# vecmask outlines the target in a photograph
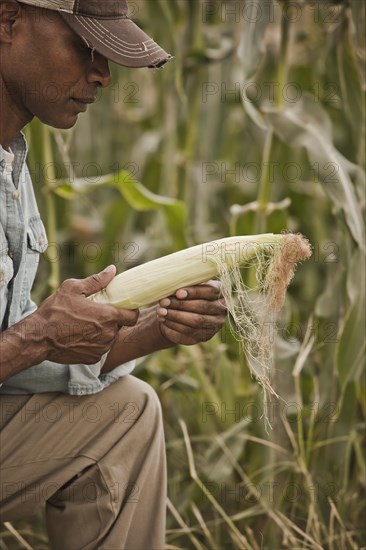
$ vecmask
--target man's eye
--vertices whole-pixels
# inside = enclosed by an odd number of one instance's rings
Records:
[[[82,42],[78,42],[77,46],[79,50],[80,51],[84,53],[89,55],[91,51],[91,49],[86,43]]]

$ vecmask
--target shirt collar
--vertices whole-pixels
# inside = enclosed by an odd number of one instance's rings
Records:
[[[28,150],[26,140],[23,132],[19,132],[15,139],[11,142],[10,147],[15,156],[13,166],[13,174],[15,186],[18,187],[18,183],[21,171],[27,155]],[[0,144],[0,168],[2,172],[5,168],[4,149]]]
[[[28,151],[27,144],[24,133],[20,131],[10,145],[10,148],[14,154],[16,159],[22,163],[24,162],[26,156]],[[0,143],[0,162],[4,161],[4,149]]]

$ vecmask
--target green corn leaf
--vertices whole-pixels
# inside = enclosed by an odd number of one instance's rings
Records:
[[[347,282],[347,288],[348,294],[351,304],[346,314],[340,331],[336,354],[336,363],[340,381],[343,389],[349,380],[358,380],[361,374],[365,359],[366,310],[365,307],[365,257],[359,249],[354,254],[350,262],[349,275]]]
[[[71,186],[69,182],[62,183],[53,190],[57,195],[67,200],[73,200],[76,196],[88,194],[98,188],[108,187],[112,187],[117,189],[130,207],[139,212],[144,212],[156,210],[162,210],[173,241],[175,248],[180,249],[188,245],[184,233],[185,226],[186,210],[183,202],[173,198],[156,194],[152,192],[132,177],[130,173],[126,171],[121,171],[114,174],[110,174],[99,178],[94,182],[84,179],[76,179]]]
[[[343,210],[349,230],[361,249],[365,250],[365,229],[361,209],[352,180],[352,176],[360,176],[360,169],[344,157],[335,147],[332,141],[332,128],[330,119],[324,108],[313,100],[310,95],[305,94],[300,101],[293,103],[288,103],[281,109],[266,109],[267,117],[275,133],[284,141],[292,147],[304,147],[314,168],[315,178],[319,177],[321,183],[337,210]],[[365,186],[365,179],[362,175],[362,186]]]

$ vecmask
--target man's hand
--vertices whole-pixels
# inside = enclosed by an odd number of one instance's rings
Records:
[[[117,309],[111,306],[98,304],[86,299],[88,296],[105,288],[117,272],[113,265],[102,272],[82,280],[70,279],[64,282],[56,292],[42,303],[35,313],[31,314],[22,321],[12,326],[0,334],[0,382],[21,371],[38,364],[47,359],[57,363],[70,364],[94,364],[113,346],[122,326],[135,326],[140,312]]]
[[[211,282],[178,290],[175,295],[160,301],[158,305],[142,310],[137,325],[131,328],[123,327],[120,332],[120,337],[115,342],[101,371],[105,373],[126,362],[178,344],[191,345],[209,340],[222,328],[227,314],[227,310],[220,285],[216,280]]]
[[[174,296],[161,300],[157,309],[157,314],[160,325],[160,330],[163,337],[172,344],[178,344],[191,345],[206,341],[212,338],[223,327],[227,314],[227,310],[223,296],[222,296],[220,284],[216,281],[210,281],[209,283],[188,287],[178,290]]]
[[[116,271],[115,266],[111,266],[104,271],[82,280],[70,279],[65,281],[55,293],[43,302],[33,316],[33,323],[40,325],[42,340],[39,344],[45,346],[46,358],[55,362],[75,364],[75,363],[90,364],[96,363],[112,346],[122,326],[133,326],[138,320],[138,311],[130,311],[94,303],[85,298],[105,288],[115,275]]]

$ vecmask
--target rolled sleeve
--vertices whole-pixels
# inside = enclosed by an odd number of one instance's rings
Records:
[[[107,373],[100,374],[108,355],[109,354],[105,354],[100,361],[92,365],[72,365],[60,364],[49,361],[45,361],[35,366],[29,368],[7,379],[0,387],[0,393],[5,394],[32,394],[50,392],[58,392],[78,396],[95,394],[101,391],[120,378],[133,371],[135,367],[135,361],[128,362]]]
[[[69,366],[69,372],[68,393],[71,395],[84,395],[96,393],[102,390],[123,376],[132,372],[135,367],[135,361],[131,361],[119,366],[107,373],[100,373],[107,359],[109,352],[103,356],[99,362],[94,365],[87,366],[82,364]]]

